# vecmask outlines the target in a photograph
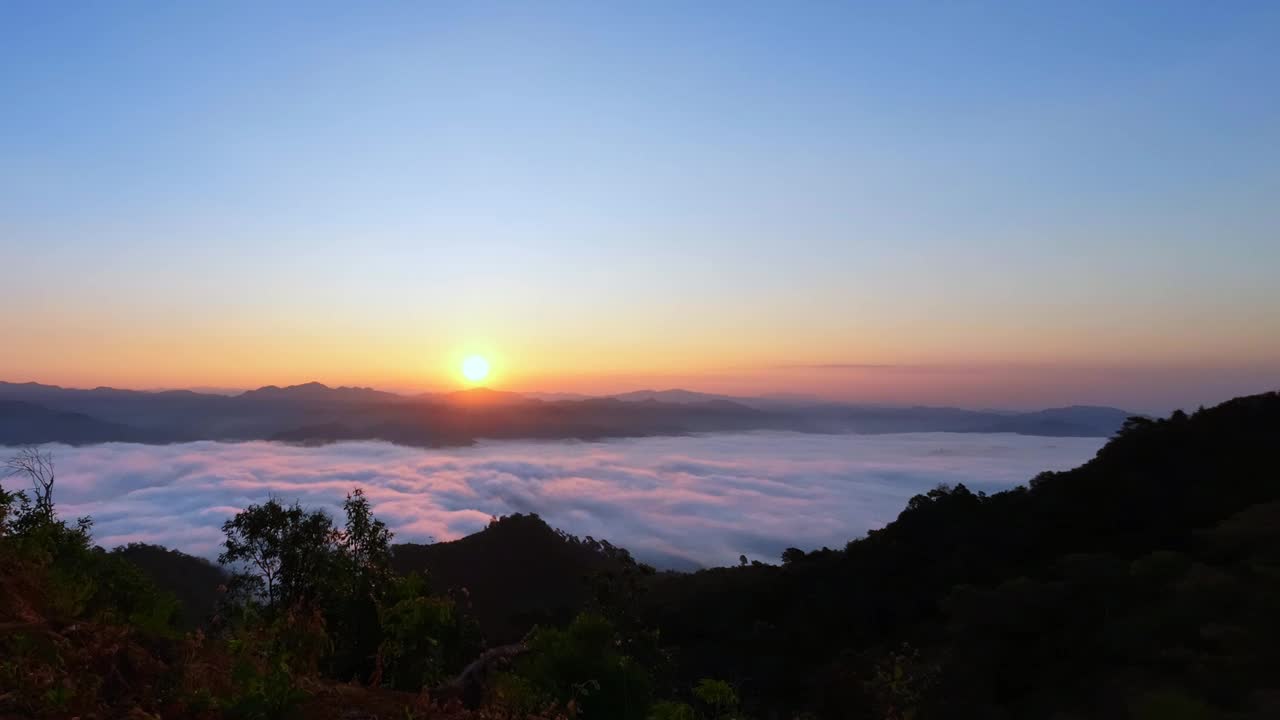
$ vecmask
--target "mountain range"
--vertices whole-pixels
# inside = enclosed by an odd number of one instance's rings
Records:
[[[967,432],[1057,436],[1110,437],[1132,413],[1112,407],[1077,406],[1021,412],[919,406],[901,407],[850,404],[798,397],[737,397],[680,390],[645,390],[604,397],[518,393],[479,388],[447,393],[399,394],[360,387],[331,387],[315,382],[285,387],[267,386],[235,395],[204,393],[187,390],[141,391],[110,388],[76,389],[33,383],[0,382],[0,446],[57,442],[75,445],[108,442],[169,443],[203,440],[230,441],[271,440],[315,445],[346,440],[377,440],[422,447],[465,445],[484,439],[594,439],[764,430],[826,433]]]

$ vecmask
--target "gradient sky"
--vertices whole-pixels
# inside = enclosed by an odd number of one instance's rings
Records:
[[[455,386],[463,354],[488,354],[500,388],[599,392],[676,385],[728,392],[801,392],[875,401],[1011,406],[1091,401],[1157,411],[1280,386],[1280,3],[1216,3],[321,3],[2,3],[0,17],[0,378],[74,385],[247,387],[308,381],[408,389]]]

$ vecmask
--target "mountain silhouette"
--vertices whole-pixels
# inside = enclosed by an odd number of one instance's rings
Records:
[[[469,444],[482,439],[591,439],[766,430],[826,433],[999,432],[1053,436],[1111,436],[1131,414],[1116,408],[1070,407],[1027,412],[982,411],[940,407],[888,407],[774,398],[739,398],[675,389],[576,399],[544,399],[482,387],[452,392],[408,396],[361,387],[329,387],[318,382],[282,387],[268,385],[233,396],[178,390],[147,392],[102,387],[87,390],[37,384],[0,382],[0,401],[26,403],[9,406],[0,425],[0,445],[39,442],[147,442],[276,440],[311,444],[352,440],[379,440],[424,447]]]
[[[631,402],[636,401],[656,401],[670,403],[692,403],[719,400],[736,400],[730,396],[709,394],[681,389],[670,389],[661,391],[649,390],[640,390],[608,396],[614,399]]]
[[[596,573],[620,569],[622,561],[609,555],[601,544],[589,539],[583,540],[555,530],[534,514],[517,514],[493,520],[484,530],[454,541],[426,545],[402,544],[393,547],[393,568],[400,573],[423,572],[439,590],[465,590],[477,619],[494,639],[503,642],[516,640],[535,624],[567,622],[590,598],[589,578]]]
[[[56,442],[75,445],[109,442],[155,442],[176,439],[173,435],[159,432],[150,433],[118,423],[105,422],[82,413],[50,409],[30,402],[10,400],[0,400],[0,445],[29,445]]]

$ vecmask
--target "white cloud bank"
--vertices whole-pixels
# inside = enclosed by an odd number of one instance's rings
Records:
[[[166,446],[111,444],[78,448],[52,446],[59,471],[55,498],[63,516],[93,515],[97,543],[110,547],[134,540],[156,543],[211,557],[217,555],[221,523],[239,509],[273,496],[338,513],[341,498],[356,485],[364,488],[377,514],[396,531],[398,541],[450,540],[481,529],[492,515],[534,511],[565,532],[605,539],[632,550],[639,557],[664,567],[733,564],[739,555],[775,562],[784,547],[836,547],[892,520],[911,496],[944,482],[992,492],[1026,482],[1041,470],[1070,468],[1092,457],[1104,441],[1094,438],[1050,438],[979,434],[815,435],[784,433],[745,434],[631,439],[605,442],[504,442],[432,451],[368,441],[307,448],[261,442],[230,444],[203,442]]]

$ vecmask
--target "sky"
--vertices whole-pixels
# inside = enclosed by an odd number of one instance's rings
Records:
[[[245,507],[275,497],[342,517],[341,500],[357,485],[364,490],[377,517],[387,522],[400,542],[449,541],[483,529],[492,517],[533,512],[568,533],[608,540],[663,568],[734,565],[740,555],[775,564],[786,547],[837,547],[893,520],[911,497],[944,483],[992,493],[1025,483],[1043,470],[1066,470],[1089,459],[1106,440],[1102,438],[1051,438],[998,434],[923,433],[881,436],[748,433],[619,440],[597,443],[502,441],[465,448],[426,450],[370,441],[305,448],[264,442],[234,443],[205,442],[160,446],[114,443],[85,447],[56,446],[60,513],[68,517],[93,516],[95,542],[107,548],[130,542],[154,543],[213,558],[223,538],[221,523]]]
[[[11,3],[0,4],[0,379],[79,386],[244,388],[311,381],[407,390],[458,387],[463,356],[488,356],[495,388],[596,393],[679,386],[716,392],[813,394],[852,400],[1006,407],[1095,402],[1154,412],[1280,387],[1280,5],[1273,3],[484,3]]]

